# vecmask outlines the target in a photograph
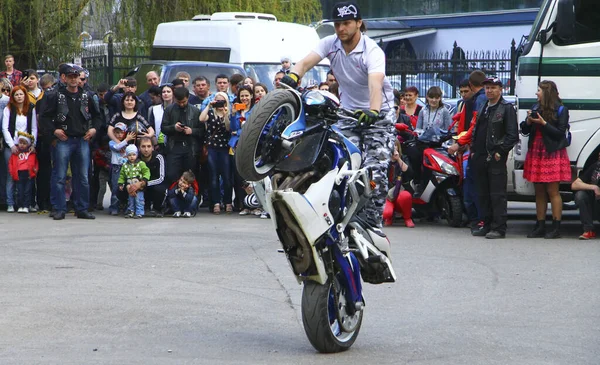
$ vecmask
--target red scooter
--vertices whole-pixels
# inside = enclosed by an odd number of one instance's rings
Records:
[[[413,196],[413,208],[417,216],[426,217],[433,217],[441,215],[447,222],[449,226],[460,227],[463,222],[462,184],[463,176],[463,160],[462,155],[453,156],[448,154],[446,144],[453,139],[452,133],[445,131],[439,141],[433,142],[427,142],[419,141],[415,138],[405,139],[402,143],[403,149],[420,149],[424,148],[422,164],[423,168],[429,171],[423,175],[429,177],[426,181],[422,181],[419,188]],[[414,180],[413,187],[417,187]]]

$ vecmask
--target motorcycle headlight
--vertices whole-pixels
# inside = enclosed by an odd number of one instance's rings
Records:
[[[434,155],[432,156],[437,163],[440,167],[443,172],[449,175],[458,175],[458,172],[456,168],[442,159]]]

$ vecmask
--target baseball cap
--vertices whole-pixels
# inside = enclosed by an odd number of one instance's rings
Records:
[[[502,80],[497,77],[490,77],[492,78],[488,78],[482,83],[483,85],[490,84],[496,85],[503,86],[503,84]]]
[[[69,63],[65,63],[58,66],[60,67],[58,68],[59,74],[69,75],[70,74],[79,74],[79,73],[84,70],[80,67],[74,64]]]
[[[138,150],[136,146],[133,144],[131,144],[126,147],[126,151],[125,151],[127,156],[131,154],[138,154]]]
[[[330,19],[323,21],[326,22],[333,22],[349,20],[358,20],[362,19],[359,7],[355,2],[349,1],[351,2],[339,2],[335,4],[332,10],[331,17]]]
[[[127,131],[127,126],[126,124],[122,122],[119,122],[115,124],[114,128],[119,129],[123,131]]]

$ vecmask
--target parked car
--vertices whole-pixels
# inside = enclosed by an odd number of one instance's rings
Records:
[[[225,63],[203,62],[195,61],[153,61],[144,62],[135,67],[128,75],[136,78],[138,86],[137,92],[141,93],[148,89],[145,76],[150,71],[154,71],[158,73],[160,78],[160,85],[168,83],[174,80],[177,73],[183,71],[187,72],[191,75],[190,85],[191,90],[193,80],[199,76],[205,76],[210,82],[211,86],[210,88],[212,92],[216,92],[215,77],[219,74],[224,74],[229,77],[237,73],[246,76],[246,73],[242,67],[238,65]]]

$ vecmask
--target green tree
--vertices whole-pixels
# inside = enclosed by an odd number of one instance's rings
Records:
[[[143,0],[93,0],[91,5],[97,7],[95,14],[104,14],[108,19],[103,24],[112,24],[110,30],[114,32],[116,42],[125,42],[131,47],[138,48],[142,46],[148,52],[151,46],[156,28],[161,23],[182,20],[187,20],[199,14],[205,14],[209,15],[215,12],[229,12],[236,11],[270,13],[275,15],[279,21],[302,23],[307,24],[321,19],[321,6],[319,0],[177,0],[165,1]],[[139,42],[132,42],[135,38]]]
[[[97,40],[106,32],[113,31],[115,42],[128,46],[130,52],[135,51],[148,53],[158,23],[189,19],[198,14],[210,14],[221,11],[246,11],[270,13],[276,15],[280,21],[307,23],[321,19],[321,8],[319,0],[171,0],[167,1],[145,0],[0,0],[0,54],[14,54],[17,68],[23,69],[40,65],[45,68],[53,69],[61,62],[69,60],[82,46],[78,35],[84,31],[94,34]],[[93,33],[89,28],[94,28]]]
[[[0,53],[14,55],[17,67],[22,69],[37,66],[39,62],[44,66],[54,67],[60,58],[68,54],[78,42],[77,35],[74,31],[74,26],[78,20],[79,16],[90,0],[0,0]]]

